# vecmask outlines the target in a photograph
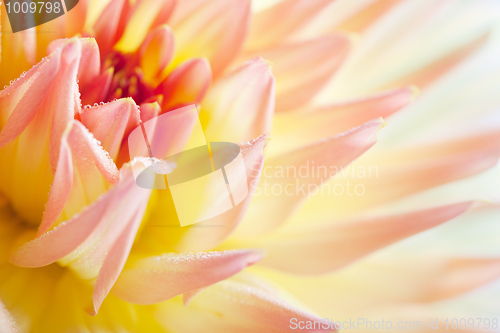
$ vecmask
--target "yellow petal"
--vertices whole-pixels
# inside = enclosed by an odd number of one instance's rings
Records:
[[[180,1],[176,7],[169,24],[175,32],[176,40],[176,55],[171,68],[175,68],[180,63],[193,57],[208,58],[215,77],[220,75],[227,66],[234,60],[243,44],[247,31],[250,19],[250,0],[188,0]]]

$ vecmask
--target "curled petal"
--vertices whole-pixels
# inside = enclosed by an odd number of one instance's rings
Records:
[[[246,0],[186,0],[178,3],[169,23],[175,33],[177,42],[176,49],[177,49],[173,67],[186,60],[195,57],[207,58],[216,77],[232,62],[240,50],[245,39],[250,19],[250,1]]]
[[[1,176],[0,186],[1,190],[9,199],[13,207],[26,220],[38,225],[42,215],[48,192],[58,160],[62,135],[68,124],[79,110],[77,75],[82,51],[82,42],[78,39],[71,39],[62,47],[56,50],[13,84],[0,93],[0,117],[1,121],[0,142]]]
[[[118,180],[118,170],[106,153],[91,136],[87,129],[79,122],[73,121],[68,127],[62,141],[60,155],[56,173],[42,221],[38,231],[38,236],[44,234],[60,217],[65,220],[70,218],[84,207],[92,203],[114,183]]]
[[[164,71],[170,62],[174,53],[174,45],[175,41],[173,33],[169,27],[164,25],[157,28],[149,33],[142,45],[140,49],[140,65],[143,71],[145,78],[150,82],[156,83],[157,81],[161,81],[164,77]]]
[[[161,110],[159,103],[155,102],[153,103],[145,103],[141,104],[140,108],[141,120],[144,123],[156,117],[160,114]]]
[[[119,38],[118,33],[120,21],[124,8],[125,4],[128,0],[111,0],[107,5],[93,26],[92,30],[92,35],[94,35],[102,52],[105,53],[111,51],[118,38]]]
[[[60,225],[37,238],[13,250],[10,254],[9,259],[13,264],[23,267],[41,267],[53,263],[69,254],[90,235],[103,216],[107,207],[112,200],[112,195],[108,193],[82,212],[65,223]]]
[[[96,277],[104,260],[118,238],[144,207],[149,197],[149,191],[137,187],[129,165],[121,169],[120,180],[95,202],[85,208],[78,214],[39,237],[27,243],[13,249],[8,259],[16,265],[24,267],[39,267],[48,265],[58,260],[66,265],[70,264],[73,269],[79,273],[82,277],[87,279]]]
[[[183,305],[180,299],[165,303],[159,306],[155,318],[167,328],[192,333],[201,331],[210,333],[214,332],[240,332],[244,333],[259,332],[292,332],[291,319],[296,318],[297,322],[322,322],[321,318],[294,307],[275,294],[248,284],[241,282],[226,280],[204,290],[195,297],[187,307]],[[319,328],[313,329],[304,329],[303,332],[334,332],[335,328]],[[185,322],[194,316],[199,319],[195,321],[190,321],[190,325],[186,327]]]
[[[122,168],[119,182],[93,204],[87,207],[79,214],[37,238],[13,249],[10,254],[9,259],[14,264],[24,267],[39,267],[48,265],[59,260],[62,265],[68,266],[84,279],[98,278],[94,289],[94,306],[90,314],[95,314],[114,283],[125,263],[149,199],[150,191],[136,186],[130,166],[126,165]]]
[[[262,259],[259,253],[247,250],[235,251],[212,252],[189,254],[176,254],[172,253],[154,257],[139,259],[125,269],[121,274],[112,292],[121,298],[129,302],[141,304],[151,304],[158,303],[176,296],[210,286],[231,276]]]
[[[131,98],[125,98],[116,101],[90,108],[84,109],[80,115],[82,122],[102,145],[103,148],[108,152],[112,159],[116,160],[122,143],[127,137],[132,130],[139,126],[140,120],[139,108]]]
[[[333,175],[325,172],[312,176],[309,169],[313,165],[316,170],[321,167],[325,167],[329,171],[332,165],[338,168],[347,166],[373,146],[376,142],[379,129],[385,126],[385,122],[381,118],[370,121],[361,126],[343,134],[326,139],[283,155],[269,159],[264,168],[260,182],[255,194],[255,198],[241,226],[237,231],[237,236],[246,237],[268,231],[282,224],[295,210],[303,200],[318,191],[321,185]],[[300,170],[307,170],[309,177],[300,177]],[[274,187],[281,189],[281,193],[270,191]],[[261,219],[265,211],[266,219]],[[295,172],[289,172],[290,168]]]
[[[261,264],[293,274],[323,274],[331,272],[347,265],[381,248],[448,221],[464,213],[475,206],[474,202],[466,202],[457,204],[445,206],[398,215],[334,223],[330,225],[279,233],[253,245],[266,249],[267,256]]]
[[[212,81],[212,74],[210,65],[206,59],[190,59],[181,64],[171,72],[165,81],[157,88],[157,92],[163,95],[164,97],[163,109],[171,109],[189,104],[197,104],[201,102],[207,91]]]
[[[91,84],[93,85],[96,78],[100,72],[100,57],[99,46],[93,38],[78,38],[78,40],[81,45],[81,56],[78,68],[78,76],[79,86],[81,90],[85,89]],[[70,43],[74,42],[75,39],[63,40],[65,39],[56,40],[49,44],[47,51],[48,55],[60,48],[62,48]]]
[[[163,114],[144,123],[144,128],[147,139],[146,143],[142,126],[137,128],[131,132],[128,138],[130,160],[132,160],[136,157],[141,157],[150,156],[150,150],[154,158],[163,159],[181,152],[185,150],[187,145],[189,149],[205,145],[206,143],[199,120],[197,107],[193,105],[189,105]]]
[[[202,123],[207,123],[205,133],[208,139],[212,141],[221,141],[240,142],[250,140],[270,131],[274,109],[275,80],[271,72],[270,64],[262,59],[258,58],[246,63],[220,80],[210,88],[204,100],[200,116]]]

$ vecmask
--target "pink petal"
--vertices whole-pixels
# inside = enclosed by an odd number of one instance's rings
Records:
[[[192,227],[181,229],[181,234],[177,243],[172,246],[177,252],[195,251],[204,251],[214,248],[223,242],[238,226],[245,214],[252,198],[256,185],[259,180],[264,161],[263,150],[269,139],[269,135],[263,135],[245,145],[241,148],[247,174],[248,195],[242,202],[232,209],[220,215],[199,223]],[[213,228],[204,228],[204,226],[218,226]],[[175,231],[168,231],[174,233]]]
[[[427,303],[452,298],[465,293],[488,283],[497,280],[500,275],[500,260],[496,258],[469,258],[434,256],[405,255],[392,259],[388,258],[370,261],[366,264],[349,270],[338,278],[349,279],[354,282],[345,290],[356,297],[359,301],[359,305],[371,304],[408,302],[419,303]],[[341,282],[331,278],[330,283],[339,283]],[[352,280],[353,274],[359,278]],[[338,291],[330,294],[338,294]]]
[[[137,0],[132,6],[128,3],[119,30],[123,29],[123,34],[117,43],[114,48],[123,53],[130,53],[136,51],[144,41],[149,31],[151,31],[157,27],[166,23],[172,12],[176,4],[176,0]]]
[[[114,73],[114,68],[110,67],[93,80],[93,84],[89,86],[84,90],[82,92],[82,105],[92,105],[95,103],[99,103],[106,100],[107,95],[108,96],[112,81]]]
[[[119,25],[125,3],[129,1],[126,0],[111,0],[107,5],[103,12],[99,16],[92,29],[92,34],[96,39],[99,46],[103,54],[110,52],[117,41],[119,37],[118,32]]]
[[[246,0],[187,0],[178,3],[169,23],[175,33],[177,44],[176,56],[174,61],[175,65],[194,57],[208,58],[215,77],[220,75],[227,66],[234,60],[241,48],[247,33],[250,17],[250,1]]]
[[[500,260],[497,258],[454,258],[442,267],[443,273],[434,280],[436,284],[434,290],[430,290],[426,293],[421,294],[421,300],[425,302],[434,301],[451,298],[457,295],[463,294],[480,286],[496,280],[500,277]]]
[[[34,105],[41,105],[47,107],[43,102],[46,97],[54,90],[62,90],[66,88],[65,85],[73,86],[76,90],[76,76],[73,85],[69,76],[76,73],[81,47],[78,41],[74,40],[64,47],[57,50],[9,87],[0,94],[1,103],[7,105],[2,105],[2,116],[7,119],[0,133],[0,147],[3,147],[19,136],[33,119],[39,109],[32,107]],[[57,79],[69,81],[52,88],[49,91],[46,87]],[[67,96],[63,94],[64,97],[71,98],[71,107],[73,94]],[[68,102],[63,99],[57,99],[57,102]],[[50,96],[53,100],[56,96]],[[30,103],[31,107],[27,107]]]
[[[321,318],[301,310],[291,305],[276,295],[242,282],[227,280],[205,289],[186,307],[182,304],[181,300],[168,302],[161,305],[156,312],[156,319],[168,329],[189,333],[200,332],[239,332],[243,333],[264,332],[274,333],[283,332],[293,332],[290,319],[295,318],[299,321],[322,322]],[[336,329],[320,329],[317,324],[315,329],[304,329],[300,332],[334,332]],[[196,317],[195,321],[189,319]],[[191,323],[186,326],[186,322]]]
[[[354,15],[347,20],[343,22],[339,26],[334,28],[330,27],[331,31],[339,31],[354,32],[359,33],[363,32],[368,28],[381,17],[390,10],[397,5],[403,1],[401,0],[375,0],[374,2],[363,8]]]
[[[320,174],[314,177],[301,177],[297,174],[301,169],[309,172],[313,163],[316,170],[322,166],[329,170],[331,166],[344,167],[348,165],[372,147],[376,143],[378,130],[386,125],[381,117],[370,121],[361,126],[343,134],[322,140],[314,144],[268,160],[266,164],[258,187],[255,193],[254,201],[245,217],[241,226],[237,231],[238,236],[245,237],[269,231],[282,224],[295,210],[305,198],[318,191],[321,185],[333,175],[329,172]],[[293,172],[287,172],[291,167],[295,172],[295,178]],[[265,214],[266,218],[262,219]]]
[[[456,305],[459,300],[469,303],[470,299],[466,293],[471,291],[475,293],[474,299],[480,301],[473,289],[483,286],[483,293],[488,291],[488,284],[498,279],[500,271],[500,262],[498,258],[465,258],[434,255],[419,255],[402,253],[394,254],[390,256],[374,256],[329,275],[312,277],[296,276],[267,269],[261,273],[288,291],[296,298],[309,305],[317,311],[326,312],[342,313],[342,317],[347,318],[363,313],[369,317],[376,318],[380,315],[390,319],[393,312],[388,312],[388,307],[405,308],[405,305],[412,309],[405,315],[415,315],[419,307],[432,310],[434,319],[438,316],[435,305],[452,303]],[[456,307],[444,306],[444,310],[456,311]],[[449,301],[438,302],[445,299]]]
[[[28,222],[38,225],[43,212],[54,171],[57,165],[61,138],[67,125],[79,110],[77,75],[82,47],[79,39],[72,39],[63,48],[59,48],[9,87],[0,93],[1,126],[0,137],[0,157],[1,161],[0,166],[0,189],[9,199],[14,209]]]
[[[45,266],[55,262],[69,254],[79,246],[92,232],[96,226],[101,220],[108,206],[114,197],[109,193],[101,198],[81,213],[65,223],[49,231],[43,235],[19,247],[12,250],[9,257],[10,262],[18,266],[32,268]]]
[[[80,115],[82,122],[102,145],[103,148],[108,152],[112,159],[116,160],[122,143],[131,131],[139,126],[140,120],[139,108],[131,98],[126,98],[90,108],[84,109]]]
[[[171,72],[167,79],[158,87],[156,91],[164,96],[164,100],[163,109],[171,109],[188,104],[197,104],[201,102],[207,91],[212,81],[212,75],[210,65],[206,59],[190,59],[181,64]]]
[[[412,160],[405,163],[388,164],[380,165],[377,170],[378,176],[364,180],[365,193],[362,197],[356,196],[356,202],[345,203],[340,211],[346,211],[354,209],[358,210],[394,200],[418,192],[455,181],[469,177],[494,167],[497,164],[500,157],[500,148],[495,148],[449,155],[417,160]]]
[[[144,123],[156,117],[160,114],[161,110],[161,109],[160,105],[156,102],[154,103],[144,103],[140,105],[140,107],[141,121]]]
[[[412,84],[417,86],[422,89],[426,87],[455,67],[460,63],[480,49],[489,40],[489,32],[480,36],[473,41],[428,65],[393,82],[382,88],[390,88]]]
[[[275,81],[271,73],[270,63],[258,58],[246,63],[219,80],[210,88],[204,100],[200,116],[202,122],[207,119],[205,133],[209,141],[219,141],[240,142],[250,140],[270,131],[274,109]]]
[[[161,159],[174,155],[183,151],[192,135],[193,131],[202,130],[199,124],[198,111],[195,105],[189,105],[163,114],[144,123],[144,128],[154,157]],[[130,161],[136,157],[150,157],[147,145],[144,138],[142,127],[138,127],[131,132],[128,138],[129,151]],[[201,143],[190,147],[192,148],[206,144],[204,138]]]
[[[11,250],[9,260],[17,266],[26,267],[40,267],[48,265],[65,257],[65,264],[71,264],[73,269],[85,278],[92,278],[96,276],[108,253],[124,230],[134,218],[136,214],[148,200],[150,192],[136,186],[132,173],[128,166],[121,170],[120,181],[96,201],[84,209],[80,213],[39,237]]]
[[[381,117],[386,118],[407,105],[415,96],[417,92],[416,88],[412,87],[396,89],[372,96],[365,99],[351,101],[344,103],[314,107],[310,106],[298,110],[277,115],[274,119],[273,130],[273,140],[270,146],[271,152],[268,154],[282,152],[311,143],[322,138],[341,133],[377,117]]]
[[[334,2],[334,0],[284,0],[265,10],[254,15],[248,41],[245,47],[251,50],[260,50],[276,44],[300,29],[313,20],[317,15]]]
[[[81,90],[85,89],[91,84],[93,85],[96,78],[100,72],[100,58],[99,47],[95,40],[91,38],[78,38],[78,40],[81,45],[81,56],[78,68],[78,74],[79,86]],[[47,51],[48,55],[60,48],[62,48],[70,43],[74,42],[76,39],[64,39],[56,40],[49,44]]]
[[[71,150],[66,141],[63,139],[56,172],[49,196],[46,208],[44,212],[43,218],[38,230],[37,237],[49,230],[63,211],[67,201],[70,195],[74,177],[73,170],[73,164]]]
[[[249,242],[254,246],[266,249],[267,256],[261,264],[293,274],[325,274],[343,267],[379,249],[446,222],[464,213],[475,206],[473,202],[465,202],[457,204],[445,206],[398,215],[373,218],[342,222],[336,222],[329,225],[279,233],[261,241]]]
[[[208,252],[177,254],[173,253],[139,259],[132,264],[123,271],[113,289],[113,293],[128,302],[140,304],[152,304],[161,302],[182,294],[195,291],[201,288],[207,287],[225,279],[237,273],[247,267],[261,260],[262,256],[256,252],[247,250],[239,251]]]
[[[142,205],[134,214],[123,231],[109,251],[98,274],[93,294],[93,313],[90,315],[96,315],[101,305],[118,278],[126,262],[138,230],[143,218],[144,213],[147,205],[147,200],[145,200]]]
[[[396,165],[400,165],[405,162],[418,161],[418,162],[440,158],[457,156],[461,154],[485,152],[494,152],[500,150],[499,144],[500,134],[500,129],[495,128],[491,129],[482,128],[473,128],[470,133],[465,133],[459,128],[450,135],[443,135],[438,138],[432,138],[418,145],[407,145],[404,149],[398,148],[383,152],[379,152],[379,156],[385,160],[387,164]]]
[[[150,191],[141,188],[136,185],[129,164],[121,168],[120,182],[115,185],[118,189],[122,187],[127,189],[122,193],[117,193],[102,217],[100,222],[85,241],[72,253],[60,261],[64,265],[69,265],[82,279],[92,279],[101,275],[101,270],[106,277],[101,278],[99,289],[94,289],[95,302],[96,307],[105,295],[111,280],[119,274],[118,270],[128,254],[128,245],[135,236],[137,224],[142,221],[144,210],[150,197]],[[111,255],[113,259],[108,259],[108,255]]]
[[[66,219],[70,218],[84,207],[92,203],[107,190],[109,186],[117,181],[119,175],[118,170],[112,160],[108,157],[106,152],[97,144],[88,131],[80,122],[73,121],[69,126],[62,140],[60,155],[56,173],[42,221],[38,231],[38,236],[44,234],[56,221],[64,210]]]
[[[344,60],[349,52],[351,43],[348,38],[340,35],[331,35],[312,40],[283,44],[259,51],[255,53],[263,58],[272,62],[273,66],[272,70],[273,74],[276,79],[276,112],[287,111],[298,107],[310,101],[325,85],[333,76]],[[251,53],[244,56],[247,59],[255,55]]]
[[[165,75],[164,72],[171,60],[174,53],[174,47],[175,39],[172,30],[167,26],[160,26],[149,33],[142,45],[139,52],[140,54],[140,65],[147,81],[155,83],[164,79]]]
[[[157,99],[157,102],[149,102],[147,101],[140,105],[140,117],[143,124],[159,116],[162,110],[159,103],[162,103],[163,98],[159,95],[147,100],[152,100]],[[116,160],[117,165],[120,166],[127,162],[131,160],[129,145],[129,141],[125,140],[122,144],[118,156]],[[139,134],[139,128],[135,128],[137,129],[136,135]],[[127,137],[129,133],[130,134],[127,130]]]

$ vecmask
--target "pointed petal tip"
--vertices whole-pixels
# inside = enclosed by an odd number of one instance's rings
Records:
[[[269,73],[271,73],[271,70],[274,65],[274,64],[272,61],[265,59],[262,57],[257,57],[253,59],[252,59],[247,62],[247,64],[255,64],[255,65],[265,69],[269,70]]]
[[[265,258],[263,252],[258,250],[248,250],[244,249],[216,252],[203,252],[178,254],[168,253],[158,256],[142,258],[132,263],[129,268],[125,269],[121,274],[113,288],[113,293],[120,298],[128,302],[138,304],[152,304],[159,303],[180,295],[184,295],[184,301],[188,302],[200,291],[219,282],[223,281]],[[156,290],[151,290],[151,285],[157,286]]]
[[[254,139],[242,144],[243,148],[242,149],[243,151],[250,147],[257,147],[263,150],[267,145],[271,139],[270,133],[266,133],[261,135]]]
[[[196,296],[206,288],[202,288],[202,289],[195,290],[190,292],[184,293],[182,296],[182,297],[183,304],[186,308]]]
[[[258,71],[266,73],[266,72],[272,75],[272,68],[275,64],[273,62],[260,56],[259,56],[252,58],[245,61],[236,66],[229,71],[225,76],[230,76],[234,73],[244,69],[247,68],[251,67],[256,71]]]
[[[266,251],[262,249],[254,249],[249,251],[247,256],[246,261],[247,267],[251,266],[255,264],[264,259],[266,255]]]
[[[477,200],[475,201],[470,201],[469,203],[470,205],[467,211],[473,211],[480,210],[484,208],[489,208],[493,206],[494,205],[491,201],[487,200]]]
[[[325,140],[334,139],[344,136],[347,134],[356,132],[371,133],[376,136],[375,137],[375,141],[377,141],[377,137],[380,130],[389,125],[387,123],[382,117],[378,117],[378,118],[373,119],[359,126],[353,128],[347,131],[331,137],[325,139]]]
[[[246,267],[247,267],[251,266],[264,259],[265,255],[265,250],[261,249],[253,249],[248,252],[246,259]],[[184,306],[188,306],[195,297],[201,292],[207,288],[202,288],[200,289],[195,290],[188,292],[187,292],[182,295],[183,299],[183,304]]]
[[[97,310],[94,304],[90,305],[92,306],[86,308],[85,311],[87,314],[93,317],[97,315],[98,311],[98,307]]]
[[[169,110],[183,105],[199,103],[203,100],[207,91],[211,85],[213,80],[213,75],[211,66],[207,59],[203,58],[194,58],[185,61],[172,71],[168,76],[156,89],[156,93],[164,96],[163,110]]]

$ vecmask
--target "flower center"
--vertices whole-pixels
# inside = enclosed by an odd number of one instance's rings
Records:
[[[138,105],[147,101],[155,96],[155,89],[146,81],[142,70],[139,66],[139,62],[137,56],[134,54],[123,54],[119,52],[113,52],[108,55],[104,61],[103,70],[105,74],[108,70],[112,75],[111,82],[108,89],[104,102],[109,102],[116,99],[128,97],[132,97]]]

